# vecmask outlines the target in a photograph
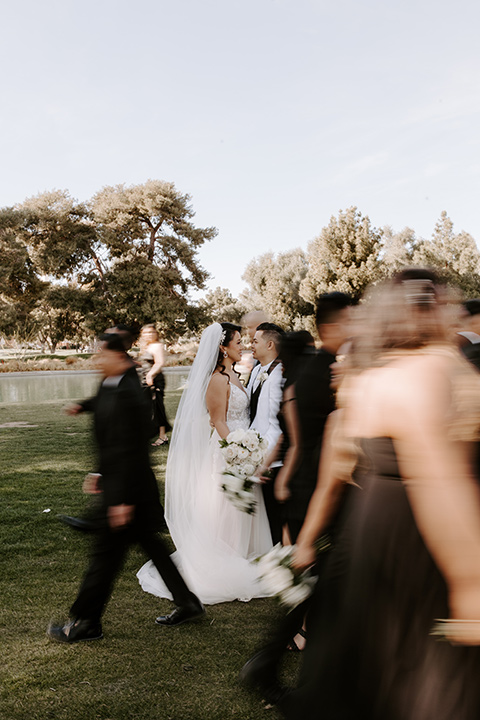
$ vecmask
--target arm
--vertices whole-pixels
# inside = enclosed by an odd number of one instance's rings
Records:
[[[220,438],[225,439],[230,432],[226,422],[226,418],[228,406],[229,386],[228,377],[217,372],[212,375],[206,393],[206,403],[210,418],[211,425],[215,428]]]
[[[300,457],[300,429],[295,398],[295,390],[294,385],[290,385],[284,392],[284,397],[283,412],[287,429],[289,441],[289,446],[285,456],[283,466],[279,472],[275,481],[274,494],[278,502],[285,502],[290,496],[290,492],[288,486],[292,476],[298,465]]]
[[[145,377],[147,385],[152,386],[155,378],[161,371],[164,365],[164,352],[163,347],[161,343],[153,343],[148,347],[149,351],[152,355],[154,360],[154,364]]]
[[[94,411],[95,407],[95,397],[88,399],[84,400],[79,403],[72,403],[64,407],[64,412],[68,415],[72,416],[86,412],[90,412]]]
[[[353,455],[345,455],[343,411],[339,410],[330,415],[326,425],[316,487],[309,504],[305,520],[298,537],[294,558],[294,564],[297,569],[303,569],[313,564],[316,556],[314,545],[316,541],[328,526],[334,514],[337,509],[343,493],[344,482],[349,479],[350,475],[354,468],[356,459]]]

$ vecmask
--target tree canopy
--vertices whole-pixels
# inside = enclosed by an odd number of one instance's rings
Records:
[[[305,327],[305,321],[313,312],[313,305],[301,296],[300,291],[301,285],[308,273],[308,265],[306,256],[302,249],[298,248],[287,252],[275,254],[272,252],[266,253],[251,261],[246,268],[243,278],[249,285],[249,290],[240,297],[249,310],[254,309],[263,309],[270,317],[272,321],[278,324],[286,330],[296,330]]]
[[[300,287],[301,296],[313,305],[320,294],[336,290],[352,294],[355,298],[359,298],[367,286],[382,276],[381,258],[382,244],[382,231],[372,227],[368,216],[363,216],[356,207],[351,207],[345,211],[340,211],[337,218],[332,216],[329,223],[308,246],[308,271]]]
[[[204,289],[209,273],[199,264],[198,249],[217,234],[214,227],[196,227],[190,195],[179,192],[173,183],[152,179],[142,184],[129,186],[122,184],[102,188],[87,202],[78,202],[65,190],[54,190],[36,195],[15,206],[0,209],[0,334],[25,340],[36,337],[53,349],[60,340],[80,341],[118,322],[138,326],[154,321],[167,340],[190,331],[197,333],[212,321],[238,321],[247,310],[262,309],[285,330],[312,328],[315,300],[322,293],[339,290],[359,298],[367,287],[409,265],[434,267],[445,281],[456,286],[468,297],[480,297],[480,253],[472,236],[463,231],[457,233],[446,211],[442,212],[430,239],[418,238],[410,227],[396,232],[391,227],[377,228],[355,206],[338,212],[310,243],[306,253],[299,248],[279,253],[269,252],[249,261],[243,276],[248,287],[237,300],[226,287],[210,290],[202,300],[193,302],[188,291]]]
[[[87,203],[78,202],[66,191],[54,190],[29,198],[14,208],[0,210],[0,245],[5,259],[0,275],[0,330],[7,333],[12,324],[14,315],[29,315],[40,326],[42,320],[52,328],[51,318],[61,318],[66,340],[79,333],[72,319],[81,324],[85,333],[98,331],[116,322],[139,325],[155,321],[164,336],[177,335],[188,323],[179,325],[178,321],[191,317],[188,290],[204,288],[208,273],[198,262],[198,249],[217,234],[215,227],[201,228],[193,224],[194,213],[189,195],[180,193],[173,184],[157,180],[150,180],[141,185],[104,187]],[[64,293],[63,304],[58,304],[58,292],[52,292],[52,287],[67,284],[75,292]],[[25,309],[12,313],[12,307],[21,305],[21,300]],[[52,330],[49,342],[53,345],[56,333]],[[70,312],[66,322],[66,302]]]

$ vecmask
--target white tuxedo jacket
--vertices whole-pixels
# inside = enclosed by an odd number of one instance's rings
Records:
[[[259,396],[256,415],[250,427],[258,432],[268,443],[268,453],[274,448],[281,433],[278,417],[282,395],[284,381],[282,371],[282,365],[279,363],[264,382]],[[247,388],[249,400],[256,386],[256,379],[261,370],[261,366],[259,363],[252,371],[250,379]]]

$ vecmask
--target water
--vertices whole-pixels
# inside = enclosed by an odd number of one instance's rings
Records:
[[[0,373],[0,403],[4,404],[27,403],[31,404],[62,400],[67,401],[89,398],[96,393],[99,382],[99,377],[97,373],[89,371],[38,371],[36,372],[12,373]],[[188,367],[165,368],[166,392],[182,389],[187,379],[189,371]]]

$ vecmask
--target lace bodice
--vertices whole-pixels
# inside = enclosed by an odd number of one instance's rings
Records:
[[[227,415],[227,424],[230,431],[237,429],[245,429],[249,427],[250,422],[248,409],[249,407],[249,401],[246,392],[232,383],[230,385],[230,394]]]

